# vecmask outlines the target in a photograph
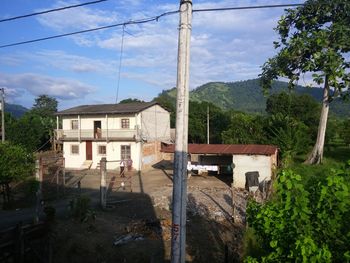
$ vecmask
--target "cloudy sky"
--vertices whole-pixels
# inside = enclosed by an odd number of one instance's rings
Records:
[[[60,109],[83,104],[112,103],[116,101],[121,50],[122,26],[114,28],[56,39],[0,49],[0,87],[5,87],[7,101],[28,107],[32,106],[35,97],[41,94],[47,94],[58,99]],[[194,13],[192,23],[190,86],[191,90],[210,81],[235,81],[256,78],[260,72],[260,68],[266,59],[275,53],[272,43],[278,37],[273,30],[279,18],[284,12],[283,8],[244,10],[234,11]],[[176,86],[176,64],[179,14],[174,14],[146,24],[125,26],[124,47],[122,55],[118,99],[135,98],[150,101],[163,90]],[[0,23],[0,45],[66,33],[156,16],[164,12],[178,10],[179,1],[141,0],[109,0],[101,3]],[[0,0],[0,19],[6,18],[89,1],[90,0]],[[228,1],[193,0],[193,9],[274,4],[302,3],[304,0],[234,0]]]

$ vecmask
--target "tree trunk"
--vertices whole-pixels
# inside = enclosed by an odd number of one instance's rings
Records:
[[[319,164],[322,162],[323,156],[324,146],[326,131],[327,122],[329,109],[329,91],[328,78],[326,75],[325,80],[322,105],[321,114],[318,129],[317,139],[312,151],[309,155],[305,163],[310,164]]]

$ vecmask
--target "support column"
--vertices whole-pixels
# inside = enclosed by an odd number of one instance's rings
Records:
[[[188,136],[188,115],[189,93],[189,74],[190,52],[191,21],[192,19],[192,0],[181,0],[180,5],[180,22],[179,29],[178,52],[177,80],[176,125],[175,157],[174,166],[173,193],[173,200],[172,209],[173,213],[172,218],[172,238],[171,261],[173,263],[185,263],[186,249],[186,217],[187,195],[187,168]]]

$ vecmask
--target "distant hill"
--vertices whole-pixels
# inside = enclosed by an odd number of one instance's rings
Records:
[[[14,104],[9,104],[5,103],[5,112],[11,113],[13,117],[17,118],[21,117],[24,113],[28,111],[28,109],[20,105]]]
[[[250,80],[233,82],[213,82],[205,84],[195,89],[190,92],[190,100],[200,102],[205,101],[210,102],[226,110],[233,110],[254,113],[265,113],[265,109],[267,97],[264,95],[259,83],[259,79],[254,79]],[[332,113],[340,117],[350,117],[350,102],[345,103],[340,100],[336,100],[331,103],[330,109]],[[297,86],[293,92],[297,94],[308,94],[320,102],[323,95],[322,89],[316,88],[309,88],[301,86]],[[288,91],[288,83],[280,81],[275,81],[272,88],[268,93],[278,93],[284,91]],[[176,94],[176,89],[173,88],[167,91],[163,91],[160,95],[169,99],[173,99],[175,104]]]

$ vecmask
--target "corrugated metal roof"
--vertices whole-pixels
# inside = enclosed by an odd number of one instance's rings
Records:
[[[133,103],[111,104],[107,104],[87,105],[83,105],[57,112],[56,115],[75,115],[82,114],[86,115],[101,114],[120,114],[133,113],[137,113],[150,107],[159,103],[155,102],[138,102],[137,103]]]
[[[246,154],[267,155],[271,155],[275,154],[278,149],[276,146],[270,145],[265,145],[249,144],[245,145],[243,144],[188,144],[188,153],[195,154]],[[175,148],[174,144],[166,146],[162,147],[162,152],[173,153]]]

